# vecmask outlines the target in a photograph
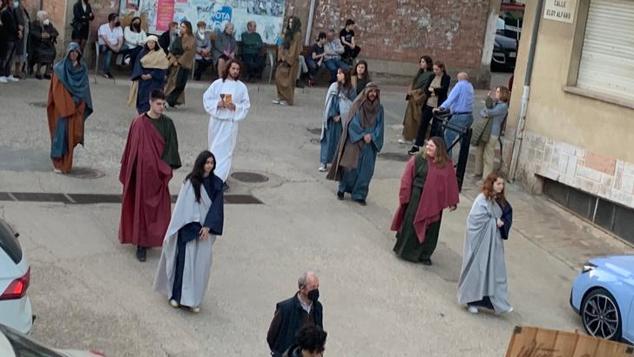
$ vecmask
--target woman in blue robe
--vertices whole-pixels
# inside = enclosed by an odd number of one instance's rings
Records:
[[[327,179],[339,181],[337,196],[341,201],[346,193],[350,193],[353,200],[362,205],[366,205],[366,200],[375,165],[377,155],[382,148],[384,137],[384,112],[379,98],[380,92],[378,86],[372,82],[367,84],[365,89],[354,101],[344,123],[344,128],[339,142],[338,153],[328,174]]]
[[[132,83],[129,100],[128,102],[130,106],[135,105],[139,114],[149,111],[150,105],[149,101],[151,92],[156,89],[162,90],[165,84],[166,76],[169,63],[165,54],[161,49],[158,43],[158,37],[152,35],[147,37],[144,47],[136,57],[131,76]]]
[[[319,171],[323,172],[327,171],[327,164],[332,161],[336,152],[339,140],[343,127],[341,118],[345,116],[348,112],[357,93],[351,83],[350,73],[340,68],[337,73],[337,82],[331,84],[326,94],[325,109],[322,124],[322,129],[320,141],[321,146],[320,153],[320,164]]]
[[[198,312],[207,289],[212,261],[212,248],[217,236],[223,235],[224,215],[223,181],[214,174],[216,162],[212,153],[208,151],[203,151],[196,160],[192,172],[187,176],[179,194],[163,244],[163,248],[153,288],[168,297],[170,304],[174,307],[188,307],[194,312]]]

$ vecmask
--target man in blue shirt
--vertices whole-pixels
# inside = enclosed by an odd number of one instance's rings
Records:
[[[451,114],[450,122],[454,125],[467,130],[473,124],[473,117],[472,113],[474,94],[474,89],[469,80],[468,74],[464,72],[460,72],[457,76],[458,81],[449,94],[448,98],[436,109],[433,111],[438,111],[444,109],[450,110]],[[459,134],[452,130],[445,130],[445,142],[448,148],[452,145],[458,135]],[[451,154],[451,150],[449,149],[449,154]]]

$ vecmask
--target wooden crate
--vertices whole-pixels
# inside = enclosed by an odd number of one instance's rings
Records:
[[[545,329],[534,327],[516,327],[507,350],[506,357],[634,357],[634,347],[621,343],[610,341],[576,333]]]

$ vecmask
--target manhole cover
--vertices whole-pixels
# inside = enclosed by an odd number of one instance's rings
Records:
[[[68,176],[80,179],[95,179],[106,176],[104,175],[106,174],[98,170],[89,168],[81,167],[77,167],[72,169]]]
[[[41,101],[43,102],[30,102],[29,104],[34,107],[42,108],[46,108],[48,104],[49,103],[45,102]]]
[[[317,135],[321,135],[321,133],[322,129],[320,128],[309,128],[306,130],[312,134]]]
[[[389,153],[381,153],[378,157],[385,160],[398,161],[405,162],[409,160],[410,156],[406,153],[391,153],[387,152]]]
[[[249,172],[235,172],[231,174],[231,177],[239,181],[247,183],[259,183],[266,182],[270,179],[266,176],[261,174]]]

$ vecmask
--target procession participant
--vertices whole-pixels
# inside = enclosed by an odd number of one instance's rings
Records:
[[[128,104],[135,105],[139,114],[149,111],[150,107],[150,94],[155,90],[160,90],[163,88],[169,63],[165,54],[159,46],[159,40],[154,34],[147,37],[144,47],[136,58],[136,61],[133,66],[131,77],[132,82],[130,92]]]
[[[282,44],[278,48],[277,64],[275,79],[277,91],[277,97],[273,102],[274,104],[287,105],[293,105],[294,101],[294,92],[299,69],[299,56],[302,51],[301,23],[298,17],[292,16],[287,20],[287,26],[284,32]]]

